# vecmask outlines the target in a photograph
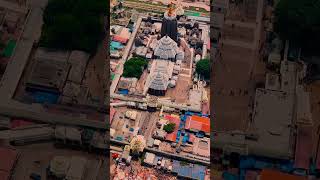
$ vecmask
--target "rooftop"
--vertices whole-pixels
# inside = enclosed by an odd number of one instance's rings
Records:
[[[156,90],[166,90],[168,86],[169,80],[172,76],[174,65],[174,63],[170,61],[162,60],[154,60],[151,67],[149,76],[148,77],[146,81],[145,87],[144,91],[146,92],[149,88]]]
[[[70,68],[70,64],[66,62],[57,61],[52,59],[48,60],[44,60],[37,59],[32,68],[32,72],[29,75],[27,83],[30,86],[38,86],[48,88],[57,89],[61,91],[67,78],[68,72]]]
[[[255,134],[259,138],[255,141],[248,141],[249,151],[254,154],[267,156],[277,158],[288,158],[292,156],[291,144],[291,130],[289,126],[292,124],[293,112],[292,114],[293,106],[293,101],[287,93],[262,89],[257,89],[256,91],[254,112],[253,113],[253,117],[252,128]]]
[[[164,36],[156,43],[154,51],[154,55],[160,58],[161,59],[175,59],[177,54],[179,54],[183,53],[179,48],[176,42],[173,40],[168,36]]]
[[[206,117],[202,117],[193,115],[187,118],[186,123],[185,129],[193,130],[198,131],[202,131],[206,133],[210,133],[210,119]]]
[[[175,126],[175,128],[173,132],[166,135],[166,140],[173,142],[175,142],[176,141],[178,129],[179,129],[180,121],[179,117],[177,117],[169,115],[165,115],[164,118],[165,119],[169,121],[169,123],[173,123],[177,124]]]
[[[81,83],[83,75],[84,75],[88,60],[89,60],[89,54],[86,53],[82,51],[72,51],[70,56],[68,60],[68,62],[72,65],[68,76],[68,80],[73,82],[80,83]]]

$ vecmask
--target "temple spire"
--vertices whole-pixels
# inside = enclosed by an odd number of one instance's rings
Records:
[[[175,8],[173,3],[171,2],[168,7],[168,16],[171,17],[174,15]]]

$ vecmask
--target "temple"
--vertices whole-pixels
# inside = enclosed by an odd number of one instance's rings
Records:
[[[176,42],[178,42],[177,24],[177,17],[176,12],[173,6],[173,4],[170,4],[169,7],[168,12],[167,10],[164,14],[164,17],[162,22],[161,33],[161,37],[168,36],[173,40]]]

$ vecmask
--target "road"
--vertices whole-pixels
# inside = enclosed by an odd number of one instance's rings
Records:
[[[41,33],[42,20],[43,10],[47,3],[47,0],[42,0],[41,3],[37,4],[38,1],[34,1],[30,2],[31,11],[26,21],[25,29],[24,30],[21,39],[17,44],[14,54],[12,58],[9,62],[0,84],[0,114],[5,115],[11,117],[20,117],[26,119],[30,119],[39,121],[47,123],[58,124],[66,124],[80,126],[84,126],[96,128],[101,129],[106,129],[106,122],[100,122],[84,117],[74,117],[70,116],[51,113],[47,112],[43,106],[39,104],[25,104],[17,101],[13,99],[13,97],[22,75],[25,67],[34,42],[40,37]]]
[[[139,17],[139,18],[136,23],[136,27],[132,33],[128,42],[125,48],[123,55],[118,64],[118,67],[115,74],[114,78],[110,87],[110,93],[113,94],[115,92],[116,88],[117,85],[123,72],[123,66],[127,59],[135,38],[138,31],[141,23],[142,21],[142,17]]]
[[[209,159],[206,161],[194,158],[183,156],[176,154],[169,153],[157,150],[158,149],[150,148],[145,148],[144,151],[151,152],[160,156],[169,157],[173,159],[180,160],[192,163],[200,164],[208,166],[210,165],[210,161]],[[129,145],[129,143],[127,143],[119,141],[112,139],[110,141],[111,144],[126,146],[124,145]]]
[[[33,44],[39,37],[41,31],[42,17],[43,11],[38,7],[33,9],[32,8],[26,24],[25,28],[20,41],[18,42],[13,56],[7,65],[6,70],[1,81],[0,96],[2,100],[6,99],[7,100],[11,99],[14,95],[16,88],[18,85],[21,76],[26,65],[28,61],[28,58],[33,46]]]
[[[159,113],[157,112],[153,113],[149,113],[145,114],[143,118],[140,118],[144,120],[140,123],[142,123],[142,127],[140,128],[143,135],[146,139],[149,139],[149,137],[152,137],[152,133],[155,128],[156,124],[156,121],[157,123],[159,117]]]
[[[141,9],[151,11],[160,12],[164,12],[168,9],[167,6],[163,5],[155,4],[151,4],[140,2],[129,1],[125,1],[124,4],[124,6],[134,9]],[[206,16],[209,16],[210,6],[205,5],[198,3],[193,3],[181,2],[181,5],[184,7],[191,7],[202,8],[209,12],[201,13],[202,14],[206,14]],[[186,12],[195,13],[199,12],[200,11],[187,10],[183,10]],[[176,3],[175,1],[174,3]]]

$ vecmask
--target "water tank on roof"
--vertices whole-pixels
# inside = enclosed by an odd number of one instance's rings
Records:
[[[200,62],[201,56],[202,55],[197,54],[195,57],[195,62],[196,64],[199,60]]]
[[[181,67],[179,65],[175,65],[174,68],[175,71],[180,71]]]
[[[175,87],[176,85],[176,81],[174,80],[170,80],[169,83],[168,87],[169,86],[171,88]]]
[[[178,80],[178,76],[172,76],[171,79],[177,81]]]

